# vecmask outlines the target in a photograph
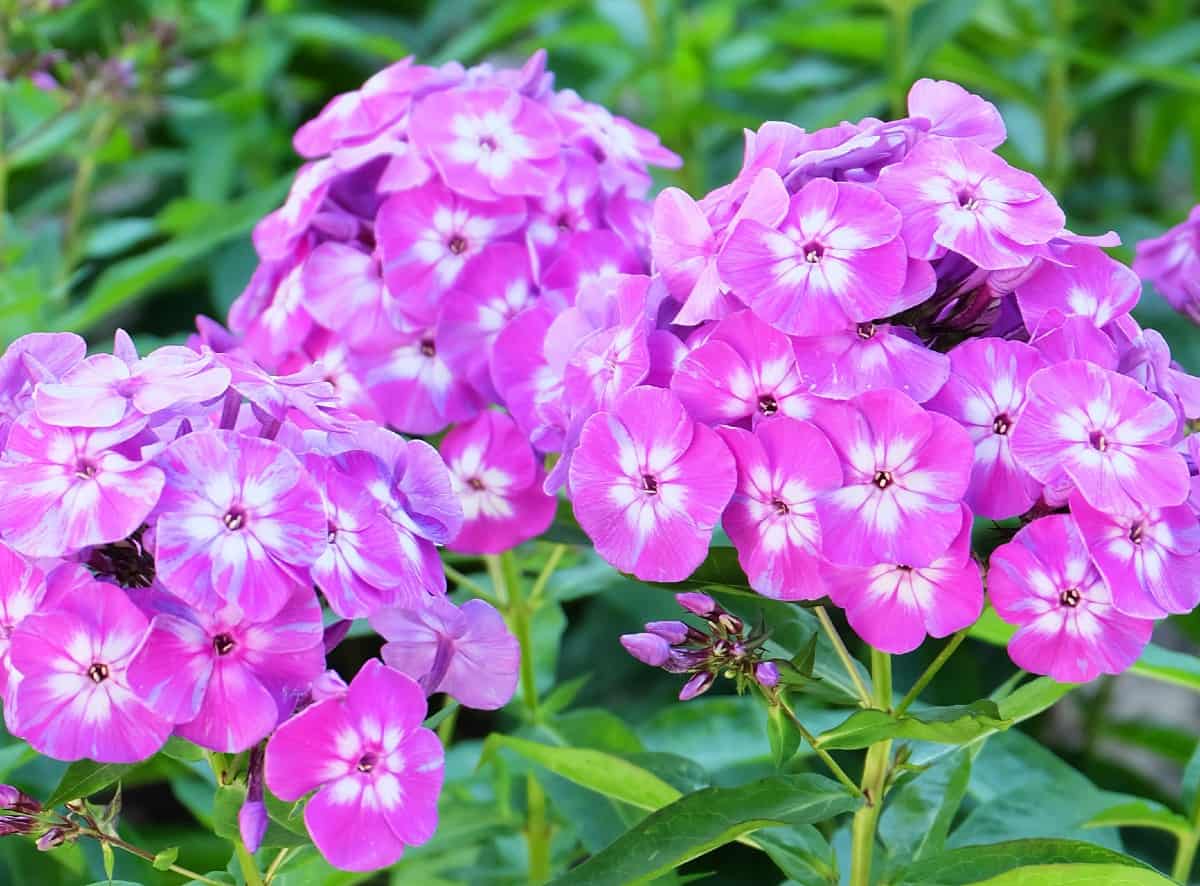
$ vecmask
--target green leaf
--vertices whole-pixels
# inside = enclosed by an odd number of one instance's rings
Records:
[[[617,756],[592,749],[551,746],[511,736],[492,734],[485,742],[480,760],[481,766],[500,748],[511,750],[552,772],[588,789],[646,810],[655,810],[673,802],[681,796],[680,792],[655,775]]]
[[[218,786],[213,803],[213,832],[219,837],[232,841],[240,839],[240,830],[238,820],[238,814],[246,797],[245,787],[241,784]],[[309,841],[305,835],[282,825],[276,819],[269,804],[270,821],[261,846],[283,848],[309,845]]]
[[[1039,866],[1061,867],[1065,870],[1079,870],[1098,867],[1106,868],[1110,874],[1127,870],[1136,875],[1139,871],[1157,875],[1154,871],[1135,859],[1116,851],[1082,841],[1051,839],[1029,839],[963,847],[939,854],[907,866],[891,881],[890,886],[963,886],[992,881],[988,879],[1002,876],[1010,871]],[[1079,880],[1079,885],[1108,886],[1121,881],[1107,879]],[[1063,886],[1067,881],[1046,880],[1046,886]],[[1148,880],[1147,884],[1170,881]]]
[[[735,788],[710,788],[690,794],[646,817],[605,849],[553,881],[554,886],[630,886],[663,875],[678,866],[757,829],[779,825],[805,825],[826,820],[857,807],[858,801],[836,782],[818,775],[778,775]]]
[[[1183,805],[1191,819],[1196,820],[1197,806],[1200,801],[1200,743],[1197,743],[1196,748],[1186,765],[1181,780],[1181,786]]]
[[[970,704],[929,709],[896,717],[883,711],[872,709],[857,711],[838,726],[817,736],[819,745],[827,749],[855,749],[864,748],[878,741],[895,738],[951,744],[965,744],[987,734],[1007,728],[1011,721],[1003,719],[996,704],[988,700],[981,700]]]
[[[1002,718],[1013,723],[1018,723],[1037,715],[1049,708],[1078,685],[1059,683],[1048,677],[1040,677],[1020,686],[996,703]]]
[[[196,762],[204,759],[204,749],[176,736],[170,736],[160,752],[164,755],[178,761],[185,762]]]
[[[792,827],[776,827],[756,834],[753,840],[792,881],[809,886],[837,886],[839,881],[836,861],[832,848],[820,832],[812,824]]]
[[[115,853],[111,844],[107,841],[101,841],[100,846],[104,871],[108,881],[112,881],[113,875],[115,868]]]
[[[879,837],[893,857],[918,859],[942,851],[952,823],[965,796],[971,772],[973,757],[972,749],[960,748],[897,786],[889,794],[879,825]]]
[[[1012,870],[993,878],[978,882],[978,886],[1096,886],[1100,884],[1107,886],[1172,886],[1173,881],[1153,870],[1132,868],[1121,865],[1056,864],[1025,867]]]
[[[151,863],[156,870],[165,871],[170,869],[177,859],[179,854],[179,847],[169,847],[158,852]]]
[[[768,709],[768,735],[774,763],[777,768],[781,768],[795,755],[800,743],[800,736],[787,717],[781,705],[773,704]]]
[[[1136,800],[1115,805],[1095,815],[1084,824],[1084,828],[1107,827],[1140,827],[1163,830],[1174,834],[1182,839],[1187,839],[1191,832],[1191,826],[1187,819],[1159,804],[1146,800]]]
[[[81,760],[70,765],[45,803],[46,807],[52,808],[71,800],[86,798],[99,792],[121,779],[125,774],[134,768],[136,764],[97,763],[89,760]]]

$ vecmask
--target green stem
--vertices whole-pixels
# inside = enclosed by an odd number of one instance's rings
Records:
[[[247,886],[263,886],[263,880],[255,860],[239,838],[235,843],[235,852]]]
[[[437,733],[444,747],[449,747],[452,740],[460,707],[456,707],[442,720],[437,729]],[[443,706],[448,706],[453,703],[451,697],[447,696]]]
[[[1067,174],[1069,154],[1068,145],[1071,116],[1069,89],[1069,68],[1068,49],[1071,23],[1073,18],[1073,0],[1054,0],[1052,7],[1052,24],[1055,40],[1048,62],[1046,98],[1044,105],[1045,157],[1047,186],[1056,190],[1062,187]]]
[[[448,563],[442,562],[443,569],[448,577],[458,586],[467,590],[474,595],[488,602],[497,608],[502,608],[499,600],[492,594],[487,592],[484,588]]]
[[[968,634],[970,629],[966,628],[954,634],[902,699],[896,707],[894,712],[897,717],[903,714],[945,664],[961,644]]]
[[[876,831],[886,789],[892,741],[886,740],[872,744],[867,752],[862,781],[864,804],[854,815],[852,831],[850,886],[869,886]],[[891,709],[892,689],[891,658],[888,654],[871,649],[871,667],[875,707],[885,711]]]
[[[107,140],[117,119],[111,112],[104,112],[97,118],[88,134],[76,171],[64,226],[60,275],[56,286],[50,291],[50,297],[58,301],[66,300],[67,285],[81,256],[81,232],[98,164],[97,155]]]
[[[908,58],[912,11],[912,0],[892,0],[888,5],[890,13],[890,85],[892,112],[895,117],[905,117],[907,105],[907,95],[909,87],[909,73]]]
[[[291,852],[291,848],[282,848],[268,867],[263,878],[264,886],[268,886],[277,874],[285,861]]]
[[[81,832],[84,836],[88,836],[111,845],[151,863],[156,859],[155,854],[135,846],[121,839],[102,833],[97,830],[86,829]],[[211,884],[211,886],[225,886],[219,882],[177,864],[171,864],[167,870],[203,884]]]
[[[1188,883],[1200,837],[1200,832],[1194,831],[1189,836],[1180,836],[1179,843],[1172,870],[1172,878],[1179,883]]]
[[[781,697],[771,698],[767,696],[768,702],[778,704],[800,736],[810,745],[818,756],[827,766],[835,777],[856,796],[862,796],[862,791],[845,772],[827,751],[820,747],[817,739],[802,723],[793,710]]]
[[[835,651],[842,663],[859,696],[861,707],[871,707],[871,696],[858,671],[857,662],[853,658],[844,644],[836,627],[823,606],[815,606],[814,611],[822,628],[830,640]]]
[[[549,581],[568,549],[566,545],[556,544],[551,551],[541,571],[535,581],[528,596],[528,600],[532,608],[536,608],[547,586]]]

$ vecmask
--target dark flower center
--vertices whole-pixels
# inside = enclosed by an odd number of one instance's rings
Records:
[[[1137,521],[1131,527],[1129,533],[1129,540],[1133,543],[1138,545],[1142,544],[1144,532],[1144,523],[1141,521]]]
[[[435,343],[432,339],[423,339],[420,343],[420,353],[427,358],[433,358],[437,353]]]
[[[897,564],[896,569],[903,572],[911,572],[913,567],[909,565],[905,564]]]
[[[153,584],[156,572],[154,557],[142,544],[142,537],[146,527],[142,526],[126,539],[91,549],[86,562],[88,568],[95,576],[111,579],[123,588],[147,588]]]
[[[773,416],[778,410],[778,403],[774,396],[769,394],[763,394],[758,399],[758,409],[760,413],[766,416]]]
[[[864,340],[871,340],[875,335],[877,330],[875,324],[871,322],[857,324],[856,331],[858,337]]]
[[[557,222],[557,226],[559,230],[566,231],[571,230],[572,226],[569,217],[564,213],[559,215]]]
[[[334,524],[330,523],[327,526],[327,543],[332,544],[336,543],[338,531],[338,529]]]
[[[367,752],[360,757],[356,767],[358,771],[366,773],[372,771],[379,762],[377,754],[371,752]]]
[[[788,504],[779,499],[774,499],[771,503],[777,513],[781,515],[785,515],[789,513],[790,510]]]
[[[647,474],[643,474],[641,479],[642,481],[642,490],[648,495],[655,495],[658,491],[658,481],[654,476]]]
[[[467,485],[477,491],[482,491],[485,487],[484,482],[478,477],[472,477],[467,480]]]
[[[98,685],[108,678],[110,674],[109,668],[105,663],[92,663],[87,672],[88,678]]]
[[[1070,608],[1074,608],[1078,606],[1081,601],[1081,595],[1078,589],[1073,586],[1062,591],[1060,595],[1060,604]]]
[[[490,136],[481,136],[478,142],[480,147],[487,151],[492,151],[496,149],[497,145],[494,139]]]
[[[212,641],[214,650],[219,656],[224,656],[230,653],[236,645],[234,640],[228,633],[222,633],[215,636]]]
[[[803,247],[804,258],[807,263],[819,263],[824,254],[824,249],[823,245],[815,241],[811,241]]]
[[[879,471],[875,474],[872,483],[881,489],[887,489],[893,482],[893,477],[890,471]]]
[[[78,464],[76,470],[76,476],[82,479],[91,479],[95,477],[98,471],[97,466],[92,462],[88,460],[81,460]]]
[[[1095,449],[1101,452],[1106,451],[1108,447],[1108,442],[1106,437],[1102,431],[1092,431],[1089,436],[1089,444]]]
[[[458,255],[463,253],[467,248],[467,242],[461,235],[455,235],[448,241],[447,246],[451,253]]]
[[[1010,432],[1012,425],[1012,421],[1007,414],[1001,413],[995,417],[992,425],[993,433],[997,435],[1006,435]]]
[[[235,507],[230,509],[223,517],[223,522],[229,531],[237,531],[243,528],[245,524],[245,512],[240,509]]]
[[[969,189],[962,189],[957,195],[957,199],[960,207],[969,211],[975,211],[978,207],[978,202],[974,194]]]

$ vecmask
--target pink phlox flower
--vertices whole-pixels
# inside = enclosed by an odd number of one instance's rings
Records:
[[[1071,360],[1044,368],[1030,377],[1025,409],[1012,434],[1012,450],[1018,464],[1041,482],[1051,484],[1064,473],[1092,506],[1108,513],[1181,504],[1188,494],[1188,470],[1183,458],[1169,447],[1178,432],[1178,418],[1168,403],[1150,393],[1133,380],[1082,360]]]
[[[1020,342],[986,338],[965,341],[950,351],[951,375],[942,390],[927,403],[927,408],[950,416],[966,430],[973,443],[974,463],[965,502],[975,514],[993,519],[1005,519],[1025,513],[1041,496],[1041,484],[1017,463],[1012,450],[1012,432],[1020,421],[1025,405],[1028,379],[1046,363],[1035,349]]]
[[[814,600],[826,595],[821,529],[817,514],[816,497],[843,485],[841,462],[822,432],[810,423],[783,417],[758,425],[753,432],[725,426],[717,430],[735,458],[737,469],[737,488],[722,517],[722,524],[738,552],[739,561],[755,591],[769,597],[786,600]]]
[[[969,140],[985,149],[991,150],[1002,144],[1006,137],[1006,127],[995,106],[952,81],[923,78],[914,83],[908,94],[907,105],[910,116],[929,120],[928,134],[945,137]]]
[[[968,435],[956,422],[940,414],[927,412],[898,390],[869,391],[845,402],[823,402],[812,420],[826,433],[842,461],[846,484],[818,499],[825,555],[835,562],[859,567],[889,562],[921,567],[932,563],[944,554],[961,529],[963,511],[960,504],[969,484],[973,449]]]
[[[570,466],[569,483],[576,516],[601,556],[617,568],[645,580],[676,581],[687,577],[704,559],[713,529],[734,490],[737,470],[732,456],[714,431],[691,420],[677,397],[669,391],[638,386],[625,394],[610,412],[598,412],[587,420]]]
[[[552,365],[545,352],[549,329],[555,321],[555,313],[546,305],[538,304],[520,314],[507,324],[496,337],[490,362],[491,377],[502,403],[535,447],[543,451],[559,451],[563,444],[562,429],[546,422],[543,416],[542,405],[559,401],[563,390],[563,372],[558,366]]]
[[[1000,617],[1019,626],[1007,648],[1017,666],[1062,682],[1087,682],[1102,674],[1115,674],[1124,671],[1137,659],[1152,634],[1153,621],[1124,615],[1113,606],[1112,593],[1093,564],[1086,545],[1070,516],[1060,513],[1038,519],[1022,528],[1012,540],[992,553],[988,575],[988,596]]]
[[[786,333],[812,336],[836,330],[852,322],[869,321],[889,314],[905,284],[908,261],[900,235],[901,217],[874,189],[860,184],[814,179],[792,197],[788,215],[777,229],[751,219],[742,219],[717,258],[720,276],[743,303]]]
[[[983,604],[983,587],[980,569],[970,552],[971,514],[964,509],[962,527],[948,550],[927,566],[883,563],[869,566],[834,566],[829,574],[829,594],[834,603],[843,608],[850,624],[856,633],[875,648],[894,654],[903,654],[916,650],[927,636],[944,637],[972,624],[980,617]]]
[[[440,597],[421,607],[408,609],[398,607],[381,610],[370,618],[372,628],[387,640],[381,652],[385,664],[417,680],[427,695],[443,691],[469,708],[493,710],[503,707],[513,697],[519,677],[520,648],[498,611],[482,600],[468,600],[460,608]]]
[[[1131,377],[1152,393],[1162,398],[1174,408],[1182,423],[1188,419],[1200,416],[1200,379],[1186,372],[1172,359],[1169,346],[1161,334],[1154,329],[1142,329],[1131,316],[1125,316],[1105,329],[1115,340],[1119,356],[1116,368],[1122,374]]]
[[[912,257],[932,259],[952,249],[986,270],[1022,267],[1039,254],[1038,249],[1061,231],[1066,218],[1050,194],[1033,175],[1011,167],[998,156],[971,142],[931,136],[920,141],[901,162],[883,169],[877,184],[879,190],[903,215],[903,238]]]
[[[305,260],[299,281],[306,311],[325,328],[337,332],[351,347],[364,348],[386,346],[390,335],[404,328],[394,304],[395,300],[384,287],[379,258],[351,244],[329,241],[316,246]]]
[[[372,659],[363,666],[344,697],[317,701],[281,725],[266,745],[265,782],[274,795],[290,803],[316,789],[304,810],[304,822],[320,853],[331,864],[343,870],[366,871],[387,867],[399,859],[405,847],[428,842],[437,826],[437,803],[443,781],[444,753],[436,734],[420,726],[427,712],[425,694],[413,679]]]
[[[212,612],[199,609],[153,615],[147,634],[129,664],[129,684],[155,713],[175,724],[175,734],[202,747],[225,753],[241,753],[261,741],[286,717],[324,667],[321,614],[316,597],[309,588],[297,585],[283,608],[267,619],[252,619],[228,604]]]
[[[229,369],[232,375],[231,387],[250,404],[254,413],[265,423],[282,424],[299,416],[309,425],[334,430],[345,426],[333,385],[326,379],[323,367],[311,364],[287,375],[273,375],[265,371],[243,352],[232,352],[217,356],[217,362]]]
[[[538,536],[548,528],[556,511],[557,499],[541,490],[544,477],[539,459],[510,416],[496,411],[486,411],[474,420],[451,429],[439,448],[453,479],[455,493],[462,503],[464,520],[461,530],[449,545],[450,549],[466,553],[481,554],[499,553]]]
[[[594,230],[573,234],[564,245],[559,257],[542,273],[540,281],[544,299],[557,310],[572,306],[579,300],[603,301],[611,293],[623,276],[641,274],[646,270],[640,258],[621,238],[611,231]]]
[[[893,121],[882,121],[872,118],[866,118],[855,124],[843,122],[835,126],[803,134],[797,141],[794,154],[788,161],[782,174],[789,191],[795,192],[810,181],[818,178],[866,183],[874,182],[883,168],[901,160],[924,132],[927,122],[922,119],[904,119]]]
[[[795,338],[794,349],[801,380],[807,391],[820,396],[847,399],[865,391],[889,388],[898,389],[920,403],[929,400],[942,386],[950,374],[950,361],[945,355],[929,349],[906,327],[865,321],[821,336]]]
[[[1043,315],[1037,327],[1031,330],[1030,345],[1035,348],[1047,363],[1059,363],[1071,360],[1084,360],[1106,369],[1116,370],[1118,365],[1118,353],[1113,339],[1086,317],[1075,315],[1067,316],[1057,309],[1051,309]]]
[[[1200,258],[1200,205],[1190,211],[1187,219],[1159,236],[1141,241],[1137,244],[1133,268],[1141,278],[1150,282],[1164,296],[1174,309],[1183,313],[1195,322],[1200,322]]]
[[[1037,329],[1047,310],[1056,309],[1067,315],[1087,316],[1098,328],[1131,311],[1140,296],[1141,286],[1135,274],[1127,267],[1111,258],[1097,247],[1075,246],[1066,251],[1065,256],[1071,262],[1070,266],[1041,261],[1033,274],[1016,287],[1016,294],[1027,329]]]
[[[565,173],[557,188],[540,196],[531,207],[526,237],[538,260],[539,268],[548,264],[560,254],[565,244],[573,233],[597,229],[602,226],[604,201],[599,185],[597,163],[591,158],[576,149],[565,153]]]
[[[12,665],[10,652],[11,646],[10,639],[13,632],[25,618],[45,607],[47,603],[47,581],[43,570],[35,564],[28,561],[6,546],[0,544],[0,695],[3,699],[4,715],[10,729],[15,722],[16,699],[15,690],[21,675]]]

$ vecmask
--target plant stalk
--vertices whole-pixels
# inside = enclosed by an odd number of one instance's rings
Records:
[[[235,852],[247,886],[263,886],[263,880],[255,859],[240,839],[235,842]]]
[[[859,696],[860,704],[864,708],[872,706],[871,695],[861,677],[859,673],[855,659],[850,655],[828,613],[823,606],[815,606],[814,610],[821,625],[843,665]]]
[[[896,707],[894,712],[896,716],[902,715],[915,700],[958,648],[968,635],[970,628],[967,627],[954,634],[902,699]]]
[[[872,744],[867,751],[861,788],[865,804],[853,815],[852,832],[850,886],[869,886],[876,831],[886,789],[892,743],[890,739]],[[871,666],[875,708],[886,711],[891,709],[892,687],[891,660],[888,654],[871,649]]]
[[[890,15],[890,77],[891,105],[893,116],[899,118],[906,115],[910,73],[908,56],[913,6],[912,0],[892,0],[888,4]]]
[[[817,755],[826,765],[837,779],[855,796],[862,796],[861,790],[826,750],[820,747],[817,739],[802,723],[791,707],[780,697],[772,699],[768,696],[769,703],[778,704],[800,736],[811,746]]]
[[[84,835],[102,841],[151,863],[155,861],[156,855],[133,845],[121,839],[102,833],[97,830],[87,829],[80,832]],[[173,863],[167,870],[197,882],[214,886],[224,886],[226,885],[191,870]]]

